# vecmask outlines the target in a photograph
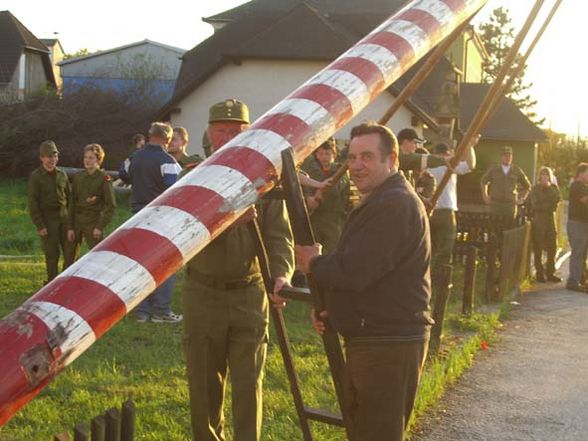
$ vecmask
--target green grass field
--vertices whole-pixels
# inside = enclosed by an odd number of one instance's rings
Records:
[[[128,398],[133,398],[138,408],[137,440],[189,440],[190,436],[187,388],[181,342],[181,325],[138,323],[126,317],[60,375],[37,397],[0,430],[0,441],[24,441],[51,440],[54,433],[70,430],[78,422],[86,422],[111,407],[117,407]],[[39,242],[26,210],[26,183],[20,182],[0,182],[0,285],[0,317],[8,314],[40,288],[46,275]],[[439,357],[429,360],[417,403],[416,414],[420,414],[440,397],[447,381],[453,381],[470,364],[483,339],[490,342],[498,325],[498,313],[461,318],[456,312],[460,307],[459,300],[452,300],[450,307],[452,314],[448,323],[447,344]],[[321,343],[310,327],[309,310],[305,305],[289,304],[285,315],[305,398],[308,405],[336,410],[336,404]],[[279,351],[272,336],[268,353],[264,387],[264,440],[301,440],[297,421]],[[312,431],[318,441],[344,440],[342,430],[315,424]],[[119,225],[130,215],[124,201],[117,212],[114,224]],[[181,312],[179,297],[183,280],[180,273],[176,286],[174,310]],[[227,398],[227,424],[229,436],[231,424],[229,392]],[[454,293],[459,293],[461,288],[457,276]]]

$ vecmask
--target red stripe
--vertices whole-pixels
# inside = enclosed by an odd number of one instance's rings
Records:
[[[98,338],[103,334],[126,313],[126,307],[123,301],[113,292],[105,286],[95,281],[73,276],[74,277],[60,277],[50,284],[41,289],[31,300],[38,301],[46,301],[60,305],[75,312],[89,324]]]
[[[441,25],[434,16],[427,12],[422,10],[416,9],[409,9],[402,12],[397,18],[400,19],[412,22],[418,26],[429,35],[433,35],[440,31]]]
[[[221,149],[208,164],[215,164],[228,166],[239,171],[254,183],[258,191],[265,189],[266,185],[258,185],[262,178],[268,185],[276,181],[278,177],[275,167],[267,157],[261,153],[251,148],[244,146],[236,146],[225,149]],[[255,123],[255,128],[260,128]]]
[[[444,3],[455,13],[457,13],[461,12],[464,8],[465,4],[465,0],[440,0]]]
[[[133,228],[129,229],[119,230],[107,238],[94,248],[95,251],[111,251],[128,257],[136,261],[148,270],[155,280],[158,285],[165,281],[168,277],[176,272],[182,265],[182,256],[179,250],[170,240],[151,231],[139,228]]]
[[[199,221],[205,225],[211,234],[218,229],[219,225],[226,223],[229,218],[228,213],[233,212],[225,206],[226,202],[224,198],[214,191],[200,186],[195,186],[187,185],[178,188],[174,191],[156,200],[156,205],[162,205],[171,206],[185,211],[196,217]]]
[[[292,145],[299,145],[309,132],[309,127],[307,123],[296,116],[284,113],[280,113],[266,116],[256,122],[253,127],[255,129],[263,129],[270,130],[282,136]]]
[[[396,34],[385,32],[380,32],[366,38],[363,42],[364,44],[370,43],[379,45],[384,47],[394,54],[402,65],[404,66],[410,63],[415,56],[414,51],[410,43],[403,38]]]
[[[385,85],[384,78],[378,66],[368,60],[357,57],[346,57],[337,61],[330,66],[331,69],[340,69],[352,73],[363,81],[370,91],[370,94],[372,99],[382,91]]]
[[[337,124],[337,129],[343,125],[353,117],[353,109],[350,101],[345,94],[330,86],[322,84],[311,84],[300,88],[288,97],[288,99],[298,98],[311,100],[321,105],[330,113]]]

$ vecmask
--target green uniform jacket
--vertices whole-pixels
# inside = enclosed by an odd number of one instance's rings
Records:
[[[237,225],[229,228],[207,246],[187,264],[187,278],[194,277],[197,281],[199,276],[217,281],[232,282],[260,277],[260,269],[253,238],[247,225]],[[290,278],[294,268],[293,237],[284,201],[272,200],[262,200],[256,206],[258,219],[268,255],[271,273],[272,277],[282,277]]]
[[[425,155],[417,153],[399,153],[399,164],[400,170],[405,172],[410,170],[415,171],[421,170],[422,166],[422,160],[423,156],[427,156],[427,168],[432,168],[447,165],[446,159],[439,157],[431,155]]]
[[[70,225],[75,228],[91,224],[96,228],[100,230],[104,230],[105,226],[109,224],[113,217],[116,206],[116,201],[110,177],[100,169],[91,174],[84,170],[80,171],[74,176],[72,186],[72,204],[69,211],[70,217]]]
[[[41,166],[31,174],[28,184],[28,200],[29,212],[32,220],[38,230],[46,228],[47,217],[53,217],[58,218],[69,227],[68,206],[70,205],[71,193],[71,189],[69,181],[65,172],[57,168],[54,173],[47,172],[45,168]]]
[[[177,161],[180,166],[184,169],[188,167],[192,168],[197,165],[203,162],[203,158],[199,155],[197,154],[189,156],[184,153],[183,153],[180,159]]]
[[[501,164],[499,164],[490,167],[486,172],[481,179],[481,185],[485,186],[490,183],[489,195],[492,202],[499,203],[507,203],[516,204],[517,198],[517,189],[519,188],[525,191],[529,191],[531,185],[525,173],[517,166],[512,164],[508,174],[504,174]]]
[[[548,220],[553,221],[555,211],[557,210],[557,206],[561,198],[558,186],[552,185],[545,187],[538,184],[533,186],[529,196],[529,200],[532,208],[534,221]]]
[[[332,251],[341,234],[343,225],[345,221],[350,198],[350,183],[348,175],[346,173],[337,183],[336,185],[328,190],[324,199],[315,210],[311,213],[311,222],[318,242],[322,244],[326,252]],[[334,174],[339,169],[339,164],[333,163],[326,175],[322,170],[317,160],[312,156],[304,162],[301,169],[307,173],[309,177],[317,181],[323,181]],[[305,193],[312,196],[317,190],[313,188],[305,188]]]

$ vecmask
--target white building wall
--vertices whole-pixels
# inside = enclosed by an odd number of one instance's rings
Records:
[[[177,105],[182,111],[171,115],[172,125],[185,127],[189,132],[191,140],[188,152],[202,154],[201,137],[207,126],[208,110],[211,105],[229,98],[235,98],[243,101],[249,106],[252,122],[258,118],[328,64],[324,62],[308,61],[245,60],[239,65],[230,65],[224,66]],[[394,99],[391,94],[384,92],[345,127],[334,136],[339,139],[348,138],[351,127],[362,121],[379,119],[389,107]],[[388,124],[395,131],[411,126],[412,113],[403,106]],[[422,128],[417,126],[416,130],[420,132]]]
[[[82,59],[61,65],[61,76],[66,77],[91,77],[114,78],[138,78],[137,74],[145,73],[149,78],[154,77],[159,79],[176,80],[181,64],[181,53],[152,44],[147,43],[111,52]]]

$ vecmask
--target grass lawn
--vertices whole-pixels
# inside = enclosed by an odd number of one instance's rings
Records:
[[[184,361],[181,346],[181,325],[138,323],[126,317],[68,368],[50,385],[0,430],[0,441],[31,441],[52,439],[53,434],[71,429],[75,424],[89,420],[110,407],[117,407],[128,398],[133,398],[138,408],[137,440],[190,440],[189,413]],[[0,182],[0,255],[11,255],[17,258],[0,257],[0,317],[8,314],[40,288],[45,277],[44,263],[41,255],[40,244],[26,210],[26,183],[22,182]],[[498,325],[498,313],[462,318],[457,312],[461,307],[458,295],[461,290],[459,271],[455,278],[454,299],[450,303],[451,318],[448,322],[447,343],[440,356],[428,361],[415,413],[420,414],[440,396],[447,380],[455,379],[470,363],[482,340],[491,340]],[[291,303],[286,309],[286,321],[296,357],[296,364],[307,404],[314,407],[337,408],[321,343],[310,327],[308,306]],[[264,389],[264,440],[300,440],[301,436],[279,351],[272,336],[266,365]],[[314,424],[313,433],[318,441],[343,440],[344,436],[340,429]],[[118,226],[130,215],[123,201],[113,223]],[[179,297],[183,280],[181,273],[175,287],[174,310],[181,312]],[[229,392],[227,398],[227,426],[230,438],[231,417]],[[484,272],[479,268],[479,283]]]

